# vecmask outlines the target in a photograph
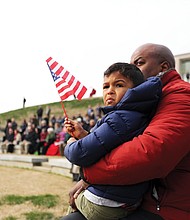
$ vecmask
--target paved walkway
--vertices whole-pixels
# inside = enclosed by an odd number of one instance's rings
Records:
[[[47,172],[51,172],[59,174],[70,177],[72,177],[71,173],[70,175],[71,164],[65,157],[51,156],[31,155],[26,155],[8,154],[0,154],[0,165],[5,166],[12,166],[17,167],[28,168],[36,170],[39,170]]]

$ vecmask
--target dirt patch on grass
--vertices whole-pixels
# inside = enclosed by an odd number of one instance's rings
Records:
[[[0,220],[4,219],[5,217],[12,216],[16,217],[21,220],[24,219],[23,213],[27,213],[33,211],[44,211],[53,213],[55,217],[60,217],[65,215],[68,205],[68,194],[69,190],[74,184],[70,178],[55,174],[42,172],[41,171],[37,171],[26,169],[7,167],[0,167],[0,199],[6,195],[18,195],[22,196],[33,195],[42,195],[47,194],[58,195],[60,199],[59,204],[55,207],[47,209],[42,207],[38,207],[34,206],[31,202],[27,202],[23,204],[17,205],[4,205],[0,206]]]

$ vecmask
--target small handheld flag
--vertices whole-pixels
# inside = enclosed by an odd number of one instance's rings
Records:
[[[46,61],[49,68],[54,81],[56,87],[62,101],[66,99],[70,96],[73,95],[80,101],[85,94],[87,90],[87,88],[78,81],[70,72],[66,70],[60,65],[50,57],[46,60]]]
[[[87,90],[87,88],[78,81],[69,71],[65,70],[66,69],[51,58],[53,57],[49,57],[46,61],[50,71],[56,87],[61,100],[62,101],[68,98],[68,97],[72,95],[78,99],[80,101],[85,94]],[[67,116],[63,103],[61,102],[66,118]]]

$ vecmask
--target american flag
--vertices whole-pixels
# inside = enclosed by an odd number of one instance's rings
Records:
[[[80,101],[88,89],[80,83],[69,71],[65,70],[66,69],[51,58],[53,57],[49,57],[46,61],[51,73],[53,79],[59,95],[62,101],[66,99],[70,96],[73,95]]]

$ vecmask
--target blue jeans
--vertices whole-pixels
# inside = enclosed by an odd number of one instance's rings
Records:
[[[138,209],[140,210],[137,210],[132,214],[124,218],[120,219],[121,220],[164,220],[163,218],[158,215],[151,213],[142,209]],[[72,213],[60,219],[61,220],[88,220],[79,212],[76,212]]]

